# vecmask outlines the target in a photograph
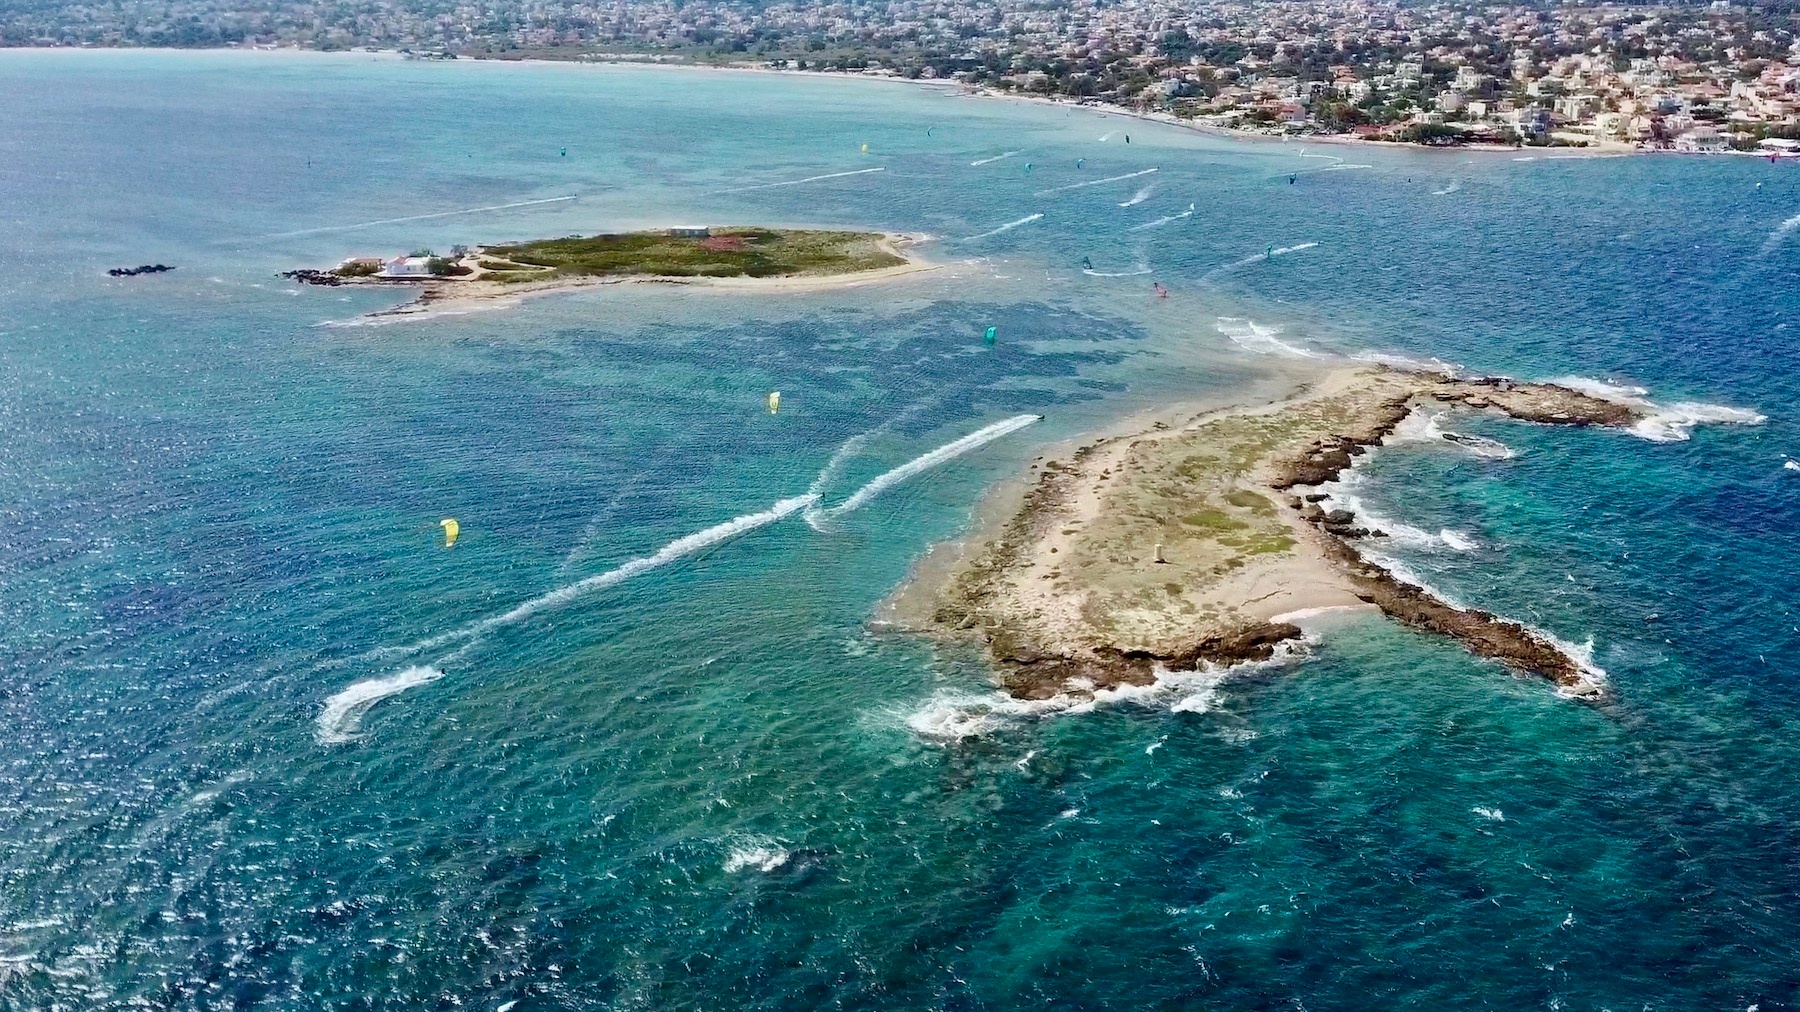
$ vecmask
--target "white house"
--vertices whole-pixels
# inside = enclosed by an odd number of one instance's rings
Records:
[[[381,272],[381,276],[395,278],[432,277],[431,258],[424,256],[399,256],[388,261]]]

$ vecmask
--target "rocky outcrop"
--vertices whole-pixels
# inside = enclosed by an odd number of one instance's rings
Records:
[[[108,269],[108,275],[114,277],[127,277],[171,271],[174,267],[158,263],[149,265],[142,265],[135,267]]]

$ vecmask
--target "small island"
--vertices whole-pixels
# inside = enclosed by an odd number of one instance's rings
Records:
[[[418,291],[414,301],[373,315],[404,315],[428,310],[445,311],[448,303],[468,304],[515,299],[519,296],[621,283],[722,284],[761,287],[799,288],[856,284],[934,269],[909,251],[927,237],[892,233],[825,230],[698,226],[455,248],[445,257],[426,249],[393,258],[351,257],[329,270],[305,269],[286,272],[283,276],[311,286],[404,286]]]
[[[1457,605],[1386,567],[1358,545],[1379,544],[1386,532],[1334,504],[1329,487],[1370,447],[1384,441],[1413,411],[1485,411],[1545,424],[1627,428],[1642,419],[1644,410],[1563,387],[1493,378],[1465,379],[1380,368],[1339,369],[1292,399],[1257,408],[1222,411],[1082,445],[1066,459],[1042,462],[1018,509],[994,531],[970,544],[937,586],[919,589],[929,600],[912,604],[927,630],[978,638],[995,663],[1002,688],[1019,699],[1042,699],[1152,683],[1161,671],[1269,659],[1284,642],[1302,638],[1302,617],[1319,609],[1372,607],[1407,625],[1455,638],[1476,654],[1552,681],[1567,695],[1593,700],[1607,695],[1603,673],[1554,637],[1520,622]],[[1450,432],[1442,438],[1459,445],[1488,442]]]

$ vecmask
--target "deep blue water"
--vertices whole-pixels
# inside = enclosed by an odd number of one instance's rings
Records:
[[[1579,160],[1223,141],[1115,116],[974,99],[903,85],[643,69],[407,63],[364,56],[8,52],[0,61],[0,788],[0,1008],[1152,1008],[1781,1009],[1800,1003],[1797,601],[1800,426],[1796,422],[1800,166],[1734,158]],[[1391,551],[1443,591],[1590,647],[1618,701],[1586,707],[1429,637],[1366,618],[1334,627],[1297,662],[1088,712],[1025,717],[1000,713],[978,656],[869,627],[869,618],[931,544],[968,530],[981,492],[1051,445],[1157,406],[1255,400],[1284,390],[1314,354],[1439,357],[1475,370],[1640,385],[1655,403],[1722,405],[1767,416],[1761,425],[1701,425],[1674,442],[1451,416],[1442,425],[1503,441],[1517,456],[1495,461],[1420,441],[1391,446],[1358,471],[1360,499],[1418,533]],[[287,286],[274,273],[345,256],[677,221],[838,225],[929,232],[945,271],[889,286],[781,295],[637,287],[384,326],[344,326],[385,297]],[[1020,413],[1047,417],[899,484],[821,529],[764,510],[816,488],[828,505],[933,448]],[[333,720],[340,693],[428,668],[444,674]],[[661,560],[552,601],[541,597],[641,558]],[[737,518],[747,529],[685,553],[683,538]],[[161,261],[175,273],[115,281],[105,268]],[[439,549],[440,517],[459,517],[463,541]]]

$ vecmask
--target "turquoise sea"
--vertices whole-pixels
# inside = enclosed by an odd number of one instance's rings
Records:
[[[973,98],[922,85],[667,69],[409,62],[366,55],[7,51],[0,62],[0,574],[0,1010],[175,1009],[1784,1009],[1800,1004],[1800,463],[1800,333],[1800,166],[1745,158],[1582,159],[1230,141],[1096,112]],[[1605,382],[1660,405],[1659,425],[1636,436],[1446,416],[1437,425],[1505,443],[1511,457],[1402,441],[1355,472],[1354,495],[1396,528],[1395,559],[1455,599],[1524,619],[1591,653],[1617,698],[1593,707],[1376,617],[1338,622],[1296,659],[1070,712],[1005,705],[973,652],[881,629],[871,618],[932,545],[970,530],[984,491],[1056,445],[1153,409],[1269,399],[1321,355],[1442,359],[1476,371]],[[936,274],[839,292],[752,293],[642,286],[542,299],[494,311],[356,326],[391,296],[292,286],[276,272],[365,253],[686,222],[852,226],[932,233]],[[158,261],[173,273],[113,280],[106,269]],[[441,549],[441,517],[460,518],[462,542]]]

